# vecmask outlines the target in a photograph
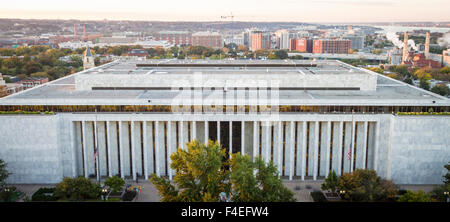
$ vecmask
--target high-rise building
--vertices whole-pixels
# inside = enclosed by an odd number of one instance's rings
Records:
[[[280,176],[291,179],[322,180],[333,170],[339,175],[361,169],[373,169],[383,178],[399,184],[440,184],[450,157],[449,145],[450,117],[443,115],[420,115],[421,112],[450,112],[450,102],[447,98],[371,71],[358,68],[336,60],[257,60],[117,60],[110,63],[64,77],[20,93],[0,98],[0,110],[10,115],[0,115],[0,156],[8,165],[9,176],[6,183],[24,183],[39,184],[58,183],[65,177],[101,178],[117,175],[135,180],[139,177],[147,180],[152,173],[173,179],[174,172],[170,167],[170,157],[178,148],[185,149],[188,141],[197,140],[202,143],[210,140],[219,141],[228,154],[246,154],[253,159],[261,157],[266,161],[273,161]],[[42,112],[28,117],[16,110]]]
[[[365,37],[364,36],[352,35],[344,35],[343,38],[346,39],[350,40],[350,48],[353,49],[359,50],[364,48],[365,41]]]
[[[250,50],[254,51],[258,50],[267,49],[271,49],[272,45],[272,36],[270,32],[258,31],[253,31],[250,33],[251,45]]]
[[[279,49],[283,49],[288,50],[290,45],[289,38],[290,34],[288,30],[277,30],[279,31],[275,32],[277,39],[278,37],[279,45]]]
[[[294,51],[294,50],[299,52],[312,53],[312,50],[313,40],[309,39],[291,39],[290,41],[290,45],[289,49],[290,51]]]
[[[192,45],[195,46],[200,46],[209,47],[217,49],[223,47],[223,39],[222,35],[217,32],[212,32],[206,31],[208,32],[199,32],[192,34]]]
[[[339,54],[348,54],[350,47],[350,40],[338,39],[319,39],[317,40],[313,40],[313,53],[320,53]]]

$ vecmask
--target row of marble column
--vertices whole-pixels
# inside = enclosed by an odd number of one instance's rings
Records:
[[[273,122],[265,121],[241,121],[241,137],[240,152],[247,154],[255,158],[260,155],[266,162],[272,161],[277,167],[281,176],[286,176],[292,179],[296,176],[302,179],[324,177],[333,169],[338,175],[352,171],[357,168],[367,168],[376,169],[377,137],[379,129],[379,122],[368,122],[316,121],[303,122],[291,121],[284,122],[280,121]],[[204,142],[209,138],[209,122],[183,121],[76,121],[72,123],[73,130],[73,176],[83,175],[87,177],[92,176],[109,176],[118,175],[122,177],[131,176],[135,181],[138,175],[144,176],[146,180],[151,172],[159,176],[164,175],[171,179],[175,172],[168,167],[171,163],[170,156],[179,147],[186,150],[186,143],[194,139]],[[232,151],[232,126],[235,122],[229,121],[229,146],[227,150]],[[220,130],[216,130],[219,143],[220,143]],[[220,129],[220,120],[216,127]]]

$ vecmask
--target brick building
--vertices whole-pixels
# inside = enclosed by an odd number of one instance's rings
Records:
[[[161,31],[156,35],[155,40],[158,41],[167,41],[172,44],[177,45],[191,45],[192,43],[192,33],[191,33],[187,31]]]
[[[222,35],[216,32],[198,32],[193,34],[192,35],[192,45],[195,46],[200,46],[209,47],[217,49],[223,47],[223,39]]]

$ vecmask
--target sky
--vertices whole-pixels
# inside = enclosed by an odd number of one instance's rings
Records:
[[[225,21],[220,17],[233,14],[235,21],[253,21],[272,22],[276,21],[297,22],[338,23],[365,22],[405,22],[428,21],[435,22],[450,21],[450,0],[219,0],[81,0],[18,0],[14,1],[2,0],[0,11],[0,18],[45,19],[114,20],[183,21]]]

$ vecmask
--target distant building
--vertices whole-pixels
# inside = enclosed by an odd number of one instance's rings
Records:
[[[353,49],[359,50],[363,48],[364,48],[365,41],[365,37],[364,36],[350,35],[346,35],[342,38],[350,40],[350,48]]]
[[[49,80],[48,78],[38,77],[29,77],[29,78],[21,80],[18,82],[16,83],[22,85],[24,90],[35,87],[36,86],[43,84],[48,82]]]
[[[420,53],[421,54],[416,54],[412,59],[410,63],[411,63],[412,67],[422,68],[427,67],[435,69],[438,69],[442,67],[441,63],[430,59],[426,59],[424,54]]]
[[[271,39],[271,33],[267,32],[259,31],[253,31],[250,35],[251,43],[250,50],[254,51],[258,50],[267,49],[271,49],[272,42]]]
[[[134,37],[118,36],[114,36],[112,37],[101,37],[98,39],[98,43],[114,44],[117,43],[125,44],[134,43],[138,41],[139,39],[138,37]]]
[[[129,56],[143,57],[147,57],[148,56],[148,52],[144,49],[134,49],[130,50],[127,54]]]
[[[348,54],[350,47],[350,40],[345,39],[321,39],[319,40],[313,40],[313,53],[321,53],[340,54]]]
[[[3,97],[7,95],[7,87],[4,79],[3,78],[2,74],[0,72],[0,97]]]
[[[167,41],[171,44],[179,46],[180,45],[191,45],[192,43],[192,33],[191,33],[187,31],[161,31],[156,35],[155,40],[158,41]]]
[[[212,32],[206,31],[208,32],[199,32],[192,34],[192,45],[195,46],[200,46],[209,47],[217,49],[223,47],[223,39],[222,35],[216,32]]]
[[[442,55],[443,57],[443,65],[446,66],[450,66],[450,49],[446,49],[448,50],[444,50]]]
[[[312,53],[312,50],[313,40],[307,39],[291,39],[290,42],[289,50],[292,51],[296,50],[295,51]]]
[[[277,38],[278,38],[279,44],[279,49],[289,49],[290,44],[289,37],[290,34],[289,33],[287,30],[280,30],[275,33]]]
[[[7,88],[7,95],[11,95],[12,94],[17,93],[24,90],[24,88],[22,84],[12,83],[8,83],[6,84]]]
[[[87,47],[84,53],[83,58],[83,66],[85,70],[88,69],[95,67],[94,56],[93,56],[89,46],[88,44]]]

